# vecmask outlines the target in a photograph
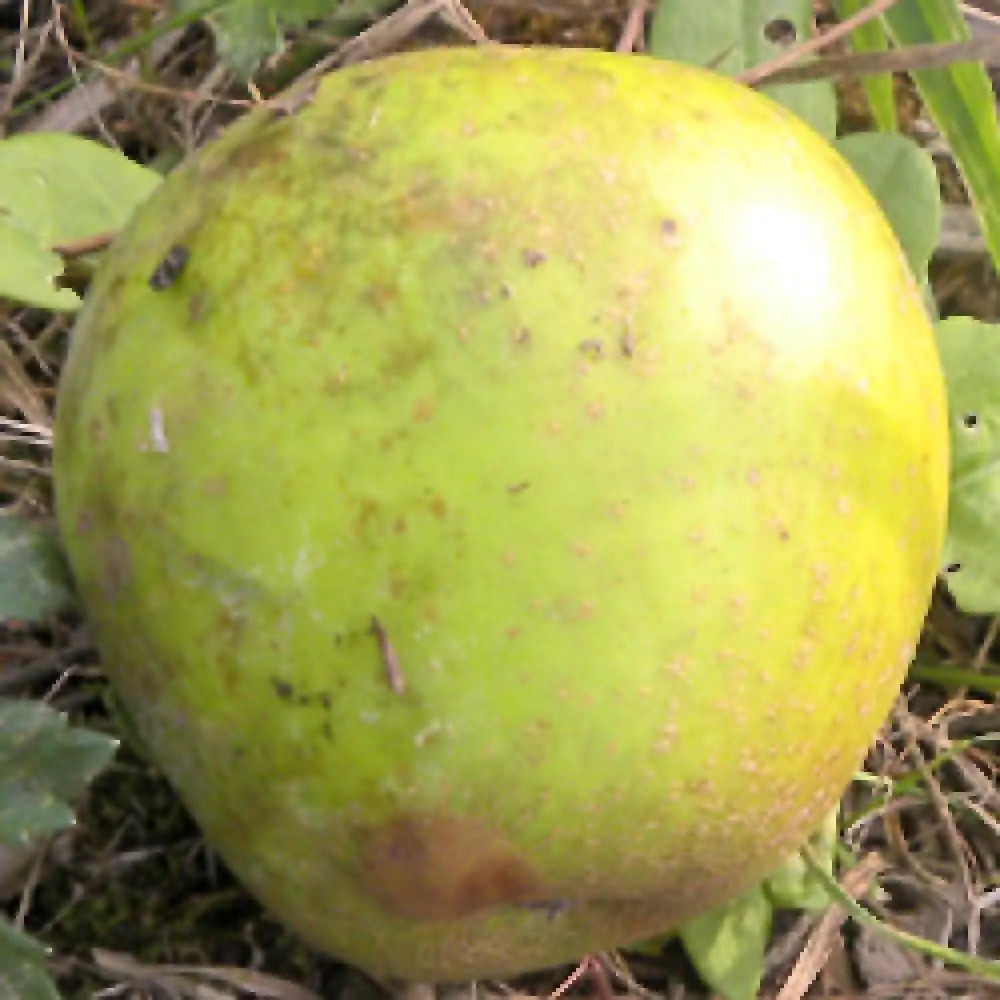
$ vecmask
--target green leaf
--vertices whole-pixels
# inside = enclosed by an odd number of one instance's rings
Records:
[[[18,929],[0,914],[0,971],[5,967],[5,962],[14,959],[24,961],[41,961],[45,959],[48,953],[48,948],[44,945]]]
[[[62,261],[51,247],[121,228],[134,210],[159,183],[159,175],[94,141],[63,133],[25,133],[0,141],[0,296],[48,308],[70,310],[79,306],[79,298],[70,290],[57,288],[55,282],[62,272]]]
[[[278,11],[274,4],[249,0],[233,0],[208,19],[216,38],[220,55],[227,64],[243,77],[248,78],[264,58],[279,51],[283,41],[283,34],[279,26]],[[288,23],[295,25],[294,15]]]
[[[42,964],[31,962],[17,962],[7,966],[0,952],[0,997],[4,1000],[62,1000],[55,984]]]
[[[888,72],[864,76],[862,81],[877,128],[886,132],[896,131],[898,127],[893,78]],[[866,22],[852,32],[848,40],[852,49],[856,53],[886,51],[890,45],[884,22],[876,18]],[[837,0],[836,5],[837,14],[842,21],[871,5],[871,0]]]
[[[17,844],[58,831],[74,824],[74,815],[69,803],[110,760],[116,751],[118,741],[93,731],[68,726],[63,715],[38,702],[21,700],[0,699],[0,841]]]
[[[56,533],[35,522],[9,515],[0,515],[0,622],[13,620],[33,622],[64,611],[73,606],[75,598],[66,563]]]
[[[818,878],[800,848],[765,880],[762,888],[774,907],[803,910],[820,910],[829,905],[830,897],[825,885]],[[822,826],[809,841],[814,857],[821,859],[824,869],[832,875],[838,841],[838,823],[839,809],[834,809],[828,815]]]
[[[915,276],[922,282],[926,280],[928,266],[939,239],[941,220],[941,199],[938,177],[931,157],[910,139],[897,133],[861,133],[837,139],[836,145],[875,196],[893,228]]]
[[[810,38],[812,27],[812,0],[716,0],[708,5],[702,0],[658,0],[651,29],[649,51],[653,56],[711,68],[728,75],[734,75],[765,62],[784,51],[787,44],[769,39],[777,23],[787,22],[793,26],[796,40]],[[827,138],[834,137],[836,125],[836,104],[833,86],[827,81],[813,81],[805,84],[789,84],[763,87],[762,91],[782,103]]]
[[[79,307],[80,299],[72,290],[57,287],[56,282],[63,272],[63,261],[58,255],[42,247],[32,235],[14,227],[0,215],[0,296],[38,307],[61,311],[70,311]]]
[[[110,761],[118,741],[84,729],[70,728],[59,713],[38,702],[0,699],[0,843],[22,844],[71,825],[75,817],[67,802],[78,794],[85,784]],[[44,965],[49,950],[0,916],[0,1000],[59,1000],[58,992]]]
[[[284,29],[303,26],[311,20],[330,19],[352,23],[375,16],[395,4],[396,0],[229,0],[219,6],[208,19],[216,37],[220,53],[226,62],[241,76],[248,78],[255,72],[263,59],[281,51]],[[180,10],[185,11],[199,7],[202,0],[180,0]]]
[[[678,933],[692,962],[705,982],[726,1000],[754,1000],[757,996],[764,967],[764,955],[771,929],[772,907],[762,887],[758,885],[732,902],[685,923],[678,929]]]
[[[1000,325],[988,324],[969,317],[955,317],[937,323],[938,342],[947,380],[952,452],[951,488],[948,536],[945,551],[946,579],[953,596],[963,610],[974,613],[1000,612]]]
[[[995,100],[989,77],[980,63],[964,62],[942,69],[914,70],[911,74],[924,102],[951,149],[958,167],[965,180],[972,203],[976,209],[995,264],[1000,266],[1000,133],[997,128]],[[890,35],[897,46],[960,41],[969,38],[969,31],[955,0],[901,0],[886,11],[884,16]]]
[[[59,1000],[59,993],[43,965],[49,949],[18,930],[0,914],[0,999],[5,1000]]]

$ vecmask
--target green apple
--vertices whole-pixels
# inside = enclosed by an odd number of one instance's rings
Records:
[[[607,53],[495,47],[407,54],[330,75],[300,110],[257,109],[173,173],[108,253],[76,328],[59,398],[55,475],[61,531],[111,679],[147,745],[217,849],[252,892],[310,943],[377,974],[434,981],[519,972],[660,932],[743,891],[798,845],[836,802],[888,709],[911,658],[940,558],[947,494],[947,408],[931,327],[897,241],[864,185],[822,139],[769,99],[700,69]]]

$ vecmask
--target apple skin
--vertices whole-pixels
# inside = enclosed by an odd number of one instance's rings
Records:
[[[912,654],[939,562],[946,515],[948,453],[945,396],[932,330],[891,228],[859,180],[825,142],[771,100],[700,69],[607,53],[497,47],[412,53],[332,74],[298,112],[253,111],[169,177],[110,250],[77,325],[61,388],[54,459],[58,514],[73,568],[112,681],[146,743],[218,851],[253,893],[310,943],[379,975],[433,981],[518,973],[661,932],[743,891],[797,847],[836,802],[895,696]]]

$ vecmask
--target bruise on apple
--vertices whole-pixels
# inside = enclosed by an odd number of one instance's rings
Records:
[[[532,866],[499,833],[477,819],[444,813],[429,815],[400,813],[382,825],[366,831],[361,837],[359,882],[364,890],[378,900],[384,908],[397,915],[421,920],[459,919],[496,906],[528,903],[545,897],[544,885]]]

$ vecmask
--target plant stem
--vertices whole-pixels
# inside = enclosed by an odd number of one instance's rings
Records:
[[[911,679],[928,683],[947,689],[964,687],[995,694],[1000,692],[1000,676],[981,672],[965,668],[923,663],[918,662],[911,665],[908,675]]]
[[[803,857],[813,874],[822,882],[834,901],[859,923],[873,929],[906,947],[965,970],[993,982],[1000,982],[1000,961],[979,958],[906,932],[886,923],[867,910],[842,888],[835,878],[826,870],[811,846],[807,844],[801,849]]]

